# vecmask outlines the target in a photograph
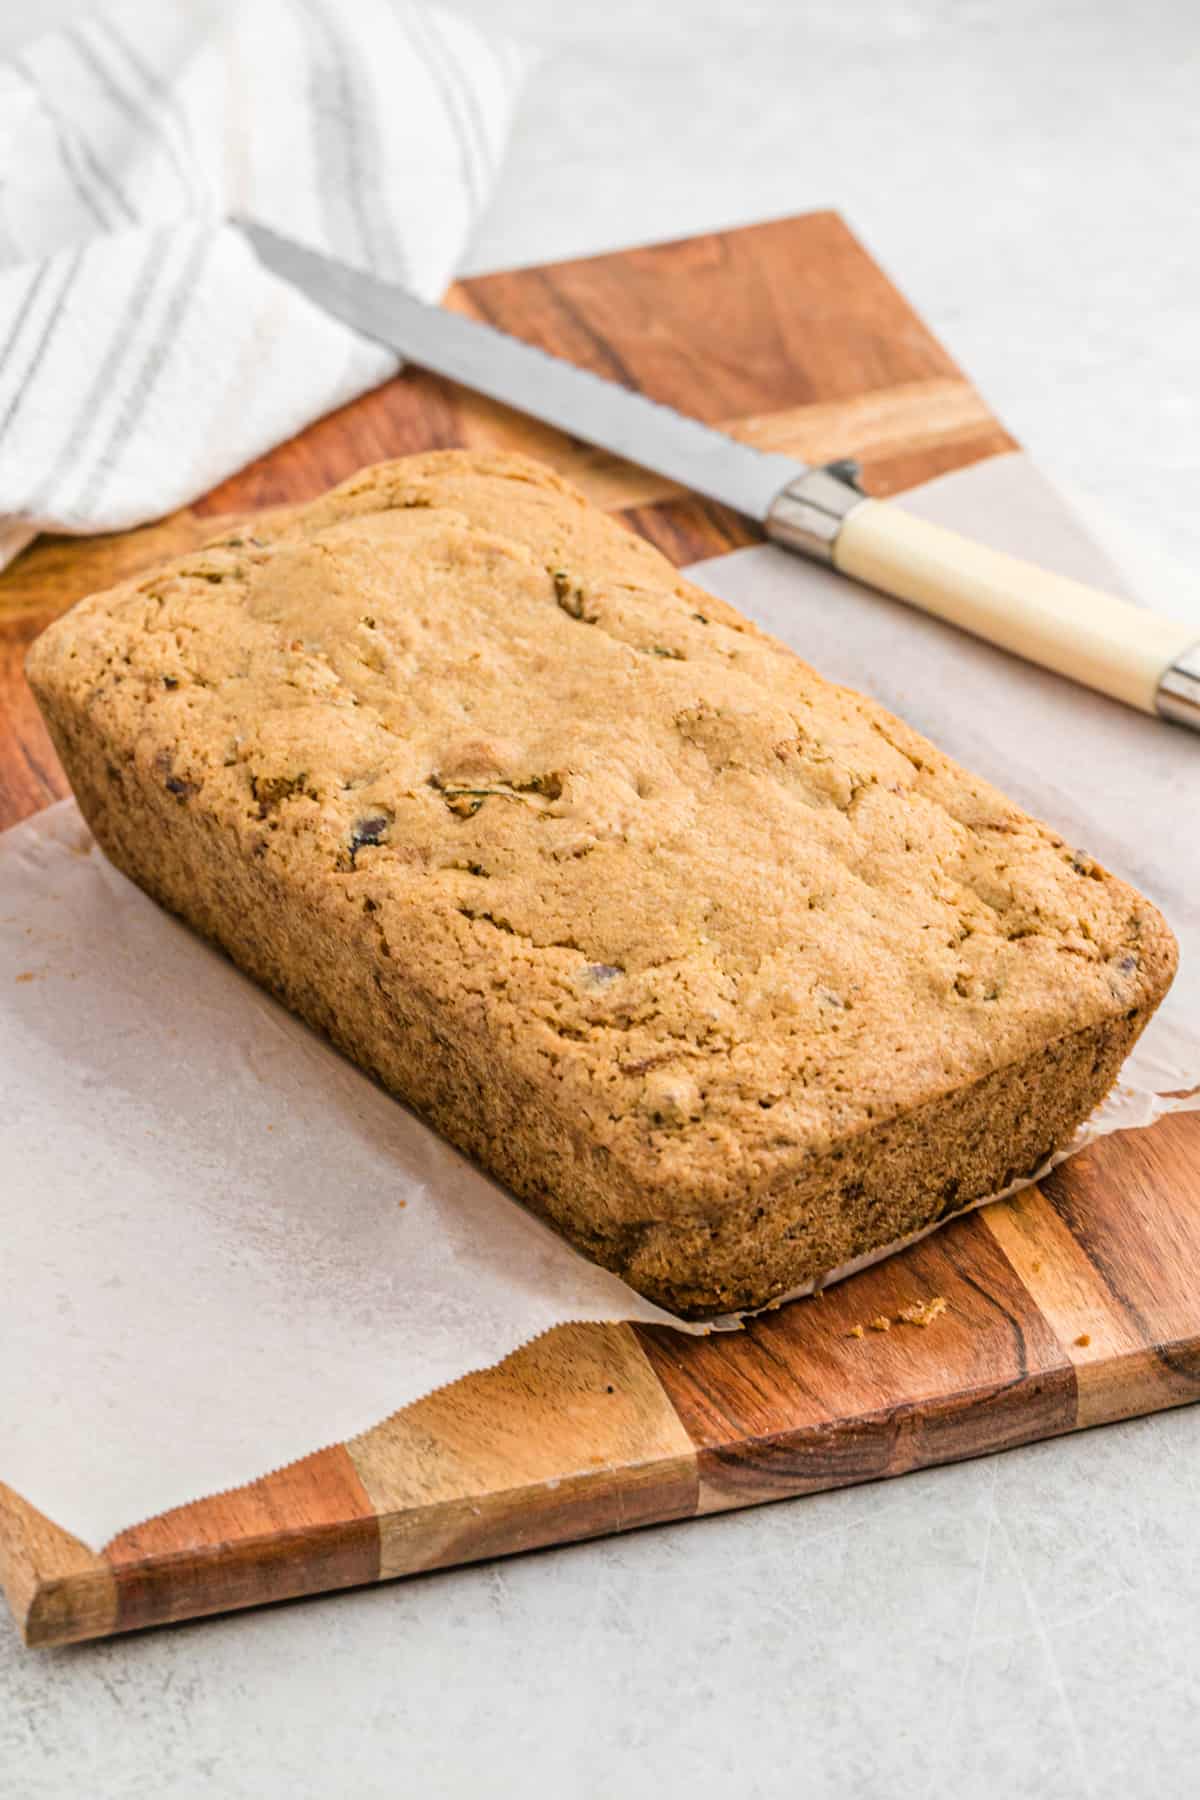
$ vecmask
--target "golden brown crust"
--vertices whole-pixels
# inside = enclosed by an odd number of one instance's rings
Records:
[[[446,451],[369,469],[322,499],[84,602],[38,640],[28,670],[75,789],[102,845],[121,867],[231,953],[598,1257],[665,1302],[696,1313],[756,1304],[1024,1173],[1095,1105],[1172,977],[1174,941],[1155,908],[869,700],[832,686],[537,464],[510,457]]]

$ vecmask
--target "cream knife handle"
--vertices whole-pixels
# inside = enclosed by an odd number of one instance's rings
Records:
[[[842,464],[799,478],[778,498],[768,520],[768,533],[789,546],[830,561],[839,571],[961,627],[993,643],[1146,712],[1160,712],[1200,728],[1200,665],[1196,628],[1158,616],[1107,593],[1047,571],[914,516],[888,503],[864,498],[847,477]]]

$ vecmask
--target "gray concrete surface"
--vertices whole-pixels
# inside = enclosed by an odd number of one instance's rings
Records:
[[[562,1796],[564,1800],[761,1800],[915,1800],[947,1793],[959,1800],[1111,1800],[1191,1794],[1200,1757],[1195,1660],[1200,1568],[1196,1531],[1199,1411],[1165,1416],[883,1484],[70,1651],[31,1655],[0,1633],[0,1793],[18,1800],[73,1794],[123,1800],[296,1796]]]
[[[1197,1533],[1200,1409],[1168,1415],[906,1480],[68,1652],[32,1656],[0,1624],[0,1795],[4,1799],[352,1795],[708,1796],[867,1800],[953,1793],[957,1800],[1124,1800],[1194,1792],[1200,1767],[1200,1537]],[[553,0],[455,0],[463,11],[508,19],[555,54],[521,127],[499,196],[470,254],[475,270],[534,261],[822,205],[840,206],[1043,465],[1194,562],[1200,561],[1200,341],[1195,318],[1200,285],[1200,15],[1191,0],[916,0],[799,5],[793,0],[610,0],[592,9]],[[0,51],[77,6],[70,0],[3,0]]]

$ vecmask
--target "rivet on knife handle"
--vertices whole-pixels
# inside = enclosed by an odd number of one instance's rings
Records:
[[[853,465],[833,464],[797,477],[778,494],[765,519],[768,535],[784,546],[829,563],[843,573],[942,618],[1004,648],[1141,710],[1200,730],[1200,649],[1195,629],[983,545],[882,502],[866,498],[855,485]]]

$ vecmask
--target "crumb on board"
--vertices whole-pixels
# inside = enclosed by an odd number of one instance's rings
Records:
[[[863,1339],[866,1329],[877,1332],[887,1332],[896,1324],[910,1324],[925,1328],[948,1310],[948,1302],[944,1296],[936,1295],[903,1308],[894,1317],[881,1313],[864,1324],[856,1324],[847,1335],[852,1338]]]
[[[948,1302],[944,1296],[936,1295],[924,1301],[917,1302],[901,1310],[899,1317],[901,1321],[925,1328],[947,1310]]]
[[[1091,1338],[1090,1334],[1085,1332],[1078,1335],[1074,1341],[1076,1346],[1081,1347],[1088,1347],[1091,1343]]]
[[[34,980],[34,972],[30,969],[17,974],[15,978],[17,983],[25,983]]]

